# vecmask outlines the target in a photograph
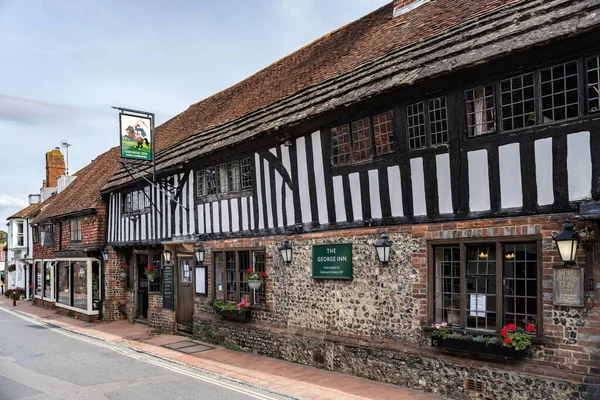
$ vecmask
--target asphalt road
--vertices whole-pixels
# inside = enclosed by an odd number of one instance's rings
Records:
[[[0,308],[0,399],[154,399],[284,399],[288,397],[260,388],[237,382],[228,378],[166,361],[119,346],[65,331]]]

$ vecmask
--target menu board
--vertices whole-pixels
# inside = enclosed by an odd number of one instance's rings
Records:
[[[163,277],[162,281],[163,285],[163,308],[165,309],[174,310],[174,265],[164,265],[163,268]]]

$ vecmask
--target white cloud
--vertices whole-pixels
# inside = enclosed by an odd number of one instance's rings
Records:
[[[19,209],[25,208],[28,204],[27,202],[18,198],[13,197],[6,195],[0,195],[0,209],[4,209],[8,208]]]
[[[48,122],[50,120],[57,120],[66,118],[72,112],[70,108],[35,100],[20,97],[10,96],[0,94],[0,120],[6,120],[32,124]]]

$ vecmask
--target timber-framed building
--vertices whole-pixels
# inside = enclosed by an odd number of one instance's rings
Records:
[[[276,357],[459,398],[466,389],[483,391],[495,398],[515,398],[523,389],[540,398],[594,397],[600,394],[600,315],[598,290],[600,246],[590,232],[598,232],[597,213],[600,196],[600,17],[600,4],[592,0],[546,1],[395,1],[327,35],[230,88],[194,105],[156,129],[158,184],[152,186],[121,168],[102,189],[108,209],[109,269],[123,263],[132,266],[124,293],[108,307],[168,331],[179,330]],[[513,363],[498,355],[478,355],[444,350],[431,346],[431,324],[444,322],[460,333],[501,337],[501,329],[508,324],[536,329],[527,356]],[[585,303],[578,306],[556,305],[555,267],[562,265],[551,235],[568,218],[591,235],[578,252],[578,263],[585,271]],[[351,279],[314,279],[316,246],[351,244]],[[251,303],[252,322],[245,324],[219,319],[211,304],[216,300]],[[143,274],[148,265],[161,269],[173,267],[173,293],[166,297],[160,276],[151,283]],[[393,241],[389,263],[378,261],[373,245],[384,231]],[[262,288],[252,291],[243,277],[249,267],[268,276]],[[292,262],[285,264],[277,247],[288,237],[293,249]],[[204,269],[196,269],[192,248],[201,243],[205,249]],[[165,248],[174,254],[168,266],[160,259]]]

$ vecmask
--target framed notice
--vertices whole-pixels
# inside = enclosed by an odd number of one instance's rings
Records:
[[[555,267],[554,270],[553,305],[580,307],[584,306],[585,301],[584,288],[584,269],[580,267]]]
[[[312,250],[312,277],[315,279],[341,279],[348,280],[352,279],[352,244],[328,244],[326,245],[313,245]]]
[[[486,294],[470,294],[470,307],[469,316],[480,317],[485,317],[486,305]]]
[[[207,295],[207,266],[195,266],[195,293],[200,294]]]
[[[153,145],[151,131],[151,118],[136,116],[120,113],[120,136],[121,158],[152,161],[152,147]]]

